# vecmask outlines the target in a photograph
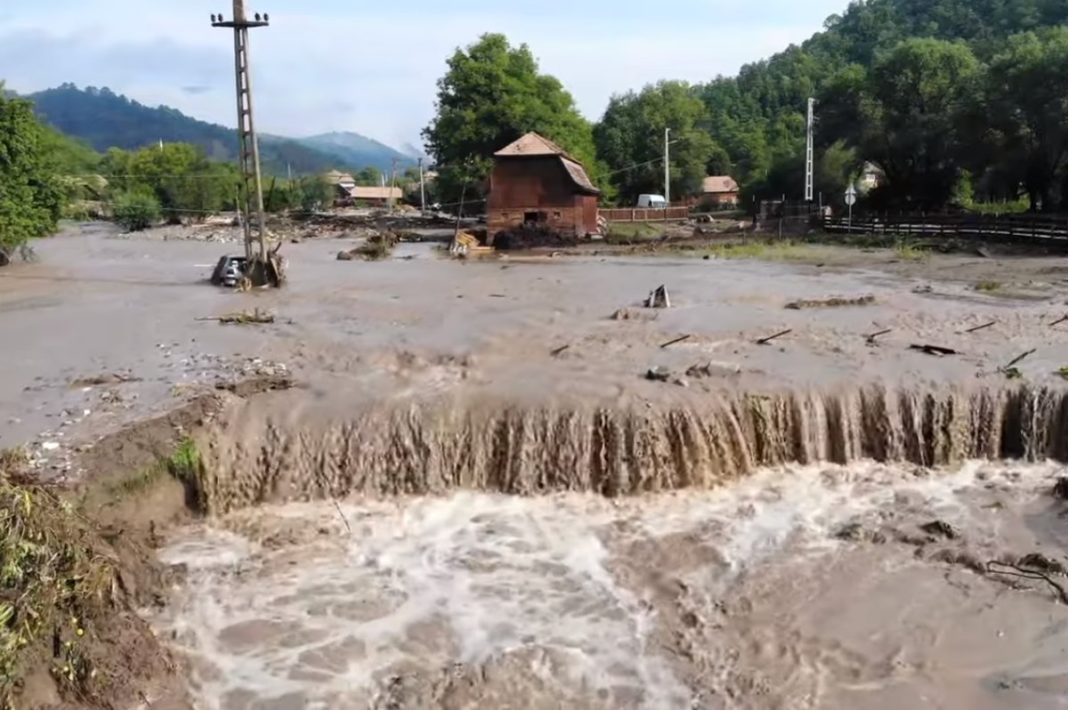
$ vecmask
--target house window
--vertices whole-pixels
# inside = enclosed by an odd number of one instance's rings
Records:
[[[547,214],[544,212],[526,212],[524,215],[524,224],[540,224],[547,221]]]
[[[555,211],[553,214],[554,219],[559,220],[562,218],[562,213],[559,211]]]

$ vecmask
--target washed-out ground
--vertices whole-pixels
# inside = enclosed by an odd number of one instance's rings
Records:
[[[288,505],[242,511],[170,534],[163,560],[188,565],[189,578],[153,623],[187,659],[192,699],[200,707],[267,708],[376,704],[382,707],[1057,707],[1067,691],[1064,612],[1048,585],[979,574],[987,562],[1037,554],[1063,562],[1060,505],[1048,495],[1061,467],[990,464],[936,472],[863,464],[768,471],[717,491],[612,501],[575,495],[538,500],[463,493],[451,497]],[[237,244],[118,235],[108,226],[86,224],[37,245],[39,262],[0,269],[0,332],[7,347],[0,379],[0,447],[28,444],[42,477],[78,478],[81,455],[100,436],[228,382],[251,376],[291,375],[300,387],[264,404],[329,419],[383,402],[504,402],[522,406],[646,408],[693,402],[720,392],[841,391],[875,383],[1002,387],[1016,358],[1014,381],[1061,388],[1068,350],[1068,303],[1068,268],[1057,258],[948,255],[806,246],[670,251],[637,256],[610,250],[452,262],[429,244],[403,244],[390,261],[337,262],[355,240],[325,238],[284,245],[291,283],[284,290],[239,294],[206,285],[215,261]],[[222,326],[210,318],[258,308],[276,315],[270,325]],[[647,310],[641,303],[660,284],[670,291],[673,309]],[[909,348],[935,344],[960,352],[943,358]],[[819,306],[834,297],[857,305]],[[755,341],[790,331],[766,346]]]

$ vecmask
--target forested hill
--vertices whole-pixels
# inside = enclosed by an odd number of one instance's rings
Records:
[[[1055,156],[1057,164],[1034,165],[1025,154],[1037,138],[1030,127],[1013,124],[1007,115],[1036,102],[1012,92],[1031,82],[1041,101],[1052,100],[1047,116],[1024,117],[1023,123],[1046,124],[1057,114],[1057,92],[1065,84],[1041,85],[1067,66],[1068,37],[1054,28],[1068,24],[1068,3],[1064,0],[863,0],[827,20],[825,31],[769,59],[743,67],[737,77],[721,77],[696,88],[707,110],[706,126],[721,152],[712,155],[756,193],[797,195],[807,97],[820,99],[818,137],[822,148],[852,149],[852,155],[832,152],[826,174],[862,160],[887,161],[866,140],[862,127],[888,129],[895,135],[909,128],[926,133],[902,138],[900,148],[914,151],[918,160],[935,161],[946,176],[966,172],[989,196],[1013,199],[1014,185],[1023,183],[1029,173],[1054,173],[1063,183],[1063,198],[1053,195],[1048,180],[1033,180],[1027,191],[1048,207],[1055,202],[1068,202],[1068,179],[1064,175],[1066,156]],[[940,87],[948,91],[923,112],[919,105],[888,105],[878,95],[891,89],[890,65],[907,75],[898,94]],[[920,198],[901,181],[913,178],[914,166],[880,165],[898,179],[898,200]],[[954,155],[922,154],[936,141],[947,140],[960,151]],[[950,112],[953,125],[935,126],[934,108]],[[1068,137],[1068,119],[1062,117],[1057,130]],[[913,125],[885,125],[890,120],[917,122]],[[941,193],[930,197],[934,204],[948,197]],[[834,175],[824,175],[824,182],[835,184]],[[920,38],[942,42],[918,44]],[[1048,148],[1061,153],[1055,140]],[[901,51],[895,62],[889,55]]]
[[[81,140],[102,153],[112,147],[133,150],[161,141],[189,143],[200,146],[212,160],[232,162],[236,160],[237,140],[233,129],[195,119],[169,107],[151,108],[106,89],[87,88],[82,90],[70,83],[25,97],[35,104],[35,110],[44,121],[65,134]],[[264,170],[270,173],[284,175],[289,167],[297,174],[319,173],[332,169],[356,169],[372,166],[385,170],[389,168],[393,159],[406,157],[389,147],[364,138],[359,150],[333,145],[328,141],[311,142],[261,134],[260,145]],[[346,133],[354,141],[362,136]]]

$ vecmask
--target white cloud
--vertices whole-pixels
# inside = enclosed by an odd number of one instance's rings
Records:
[[[258,116],[262,131],[304,136],[329,130],[353,130],[393,143],[418,142],[419,131],[432,117],[436,82],[454,48],[472,43],[483,32],[503,32],[515,42],[528,42],[545,70],[561,79],[588,118],[597,119],[610,96],[667,77],[701,82],[719,74],[732,74],[744,63],[760,59],[818,31],[824,16],[844,5],[846,0],[824,0],[801,4],[787,0],[768,0],[763,22],[754,24],[752,10],[729,0],[682,0],[665,13],[650,15],[648,4],[588,0],[579,7],[573,0],[513,0],[506,9],[489,0],[454,0],[450,4],[418,0],[395,6],[320,0],[255,0],[254,7],[271,12],[272,28],[254,31],[252,50]],[[224,31],[210,28],[209,14],[229,10],[230,0],[155,0],[149,10],[143,0],[100,0],[91,4],[72,0],[41,0],[28,8],[11,11],[0,33],[0,67],[5,67],[11,88],[31,92],[67,81],[109,87],[147,104],[167,104],[202,119],[233,125],[232,41]]]

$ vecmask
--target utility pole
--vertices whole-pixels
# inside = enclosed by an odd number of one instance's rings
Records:
[[[388,209],[391,214],[393,213],[395,204],[394,193],[396,182],[397,158],[392,158],[391,169],[390,185],[388,199]]]
[[[665,199],[666,205],[669,209],[671,205],[671,192],[670,179],[671,175],[670,156],[670,138],[671,128],[665,128],[664,151],[665,175],[664,179],[665,183]]]
[[[807,203],[811,203],[814,198],[814,132],[815,110],[815,98],[808,99],[807,118],[806,170],[805,195],[805,199]]]
[[[212,27],[234,29],[235,70],[239,147],[239,164],[244,190],[237,210],[244,211],[245,217],[242,221],[245,241],[245,254],[249,262],[247,274],[255,285],[262,285],[270,280],[267,276],[269,272],[265,233],[265,217],[260,156],[253,115],[252,88],[249,49],[249,29],[269,26],[269,16],[257,14],[250,20],[247,14],[245,0],[233,0],[233,18],[228,22],[224,16],[212,15]],[[256,214],[258,253],[254,254],[252,222],[252,214]]]
[[[425,171],[423,163],[423,158],[420,157],[418,162],[420,178],[420,192],[421,212],[425,217],[426,211],[426,184]]]

